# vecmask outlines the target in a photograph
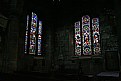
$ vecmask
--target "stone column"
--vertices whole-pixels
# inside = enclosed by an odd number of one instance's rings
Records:
[[[22,4],[23,0],[12,0],[6,5],[9,5],[9,9],[7,9],[8,13],[7,12],[8,18],[8,22],[9,20],[6,32],[5,47],[4,57],[5,59],[4,58],[3,72],[9,73],[13,72],[17,70],[17,66],[18,56],[17,58],[18,54],[18,51],[19,47],[18,49],[19,31],[19,27],[21,26],[20,23],[21,25],[20,21],[22,20],[21,15],[22,17],[23,3]]]
[[[121,1],[119,0],[113,0],[114,2],[114,6],[116,18],[117,24],[118,28],[117,26],[118,38],[118,42],[119,48],[118,46],[119,50],[119,55],[120,67],[120,71],[121,69],[121,59],[120,61],[121,55],[121,9],[120,11],[121,7],[121,3],[120,5]]]
[[[17,60],[18,46],[18,20],[16,16],[11,15],[9,19],[10,19],[8,27],[8,31],[6,32],[7,34],[5,52],[4,58],[5,57],[4,72],[11,72],[16,71],[17,65]]]

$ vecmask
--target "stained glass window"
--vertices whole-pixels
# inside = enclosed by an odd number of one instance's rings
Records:
[[[41,55],[41,43],[42,39],[41,41],[42,35],[42,21],[39,21],[38,34],[38,55]]]
[[[79,21],[75,23],[75,55],[81,55],[81,34],[80,25],[80,21]]]
[[[32,12],[32,18],[31,23],[30,36],[30,41],[29,54],[34,54],[35,56],[36,50],[36,38],[37,30],[36,32],[37,28],[37,15],[36,14]]]
[[[27,23],[26,27],[25,42],[25,52],[26,54],[37,55],[42,55],[41,49],[42,47],[41,48],[42,44],[41,46],[42,36],[42,21],[39,21],[37,15],[36,14],[32,12],[31,17],[32,18],[28,18],[31,16],[27,15]]]
[[[91,50],[91,37],[90,24],[90,17],[87,15],[86,15],[82,17],[82,36],[83,50],[83,55],[91,55],[92,51]]]
[[[75,27],[74,25],[75,29],[75,55],[81,56],[82,55],[99,55],[101,53],[100,48],[100,39],[99,24],[99,18],[92,18],[92,24],[90,21],[90,17],[87,15],[86,15],[82,17],[82,24],[80,28],[80,21],[76,22],[75,23]],[[93,25],[90,25],[91,24]]]
[[[93,38],[93,53],[96,54],[100,54],[100,39],[99,26],[99,19],[97,18],[93,18],[92,20],[92,24]]]
[[[27,15],[27,21],[26,28],[25,41],[25,53],[27,53],[28,40],[28,29],[29,19],[29,15]]]

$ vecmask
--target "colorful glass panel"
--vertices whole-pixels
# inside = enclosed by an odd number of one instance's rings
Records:
[[[37,25],[37,15],[36,14],[32,12],[32,18],[31,23],[30,36],[30,41],[29,54],[34,54],[35,56],[36,50],[36,37],[37,31],[36,33]]]
[[[41,55],[41,43],[42,39],[41,41],[42,33],[42,21],[39,21],[38,34],[38,55]]]
[[[82,17],[82,35],[83,49],[83,55],[91,55],[92,54],[91,47],[91,37],[90,24],[90,17],[87,15],[86,15]]]
[[[28,41],[28,29],[29,19],[29,15],[27,15],[27,19],[26,28],[25,41],[25,51],[23,52],[27,53]]]
[[[81,34],[80,25],[80,21],[79,21],[75,23],[75,55],[79,55],[80,57],[81,53]]]
[[[100,39],[99,26],[99,18],[93,18],[92,20],[92,24],[93,38],[93,51],[94,55],[100,54]]]

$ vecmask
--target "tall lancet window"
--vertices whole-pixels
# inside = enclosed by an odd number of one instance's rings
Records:
[[[31,19],[29,15],[27,15],[27,24],[26,28],[25,43],[25,54],[38,55],[42,55],[41,50],[41,44],[42,38],[41,40],[42,34],[42,21],[39,21],[37,15],[36,14],[32,12],[31,17]]]
[[[26,22],[27,20],[26,26],[25,39],[25,48],[24,52],[27,53],[28,41],[28,29],[29,19],[29,15],[27,15],[27,17]]]
[[[38,55],[41,55],[41,43],[42,39],[41,41],[42,37],[42,21],[39,21],[38,34]]]
[[[94,56],[96,54],[100,54],[100,38],[99,25],[99,18],[93,18],[92,20],[92,24],[93,38],[93,50]]]
[[[83,47],[83,55],[91,55],[92,52],[91,47],[91,37],[90,24],[90,17],[87,15],[86,15],[82,17],[82,33]]]
[[[87,55],[85,56],[90,55],[99,55],[101,53],[100,48],[100,39],[99,24],[99,18],[92,18],[92,23],[89,21],[91,20],[89,16],[87,15],[86,15],[82,17],[82,22],[81,20],[82,24],[80,24],[80,21],[76,22],[75,23],[75,55],[81,56],[82,55]]]
[[[30,41],[29,54],[34,54],[35,56],[36,50],[36,41],[37,27],[37,15],[36,14],[32,12],[32,18],[31,23],[30,36]]]
[[[81,34],[80,25],[80,21],[79,21],[75,23],[75,55],[79,55],[80,57],[81,53]]]

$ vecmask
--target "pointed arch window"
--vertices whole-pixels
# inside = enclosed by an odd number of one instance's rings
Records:
[[[30,17],[30,15],[27,15],[27,22],[26,27],[25,42],[25,48],[24,52],[25,54],[38,55],[42,55],[41,50],[42,35],[42,21],[38,20],[38,18],[35,12],[34,14],[33,11]]]
[[[81,21],[82,23],[80,24],[80,21],[76,22],[75,23],[75,55],[79,56],[84,55],[99,55],[100,53],[100,34],[99,30],[100,32],[99,27],[99,18],[92,18],[92,21],[90,18],[90,16],[86,15],[82,17],[82,21]],[[91,21],[93,22],[91,24],[90,20]]]

